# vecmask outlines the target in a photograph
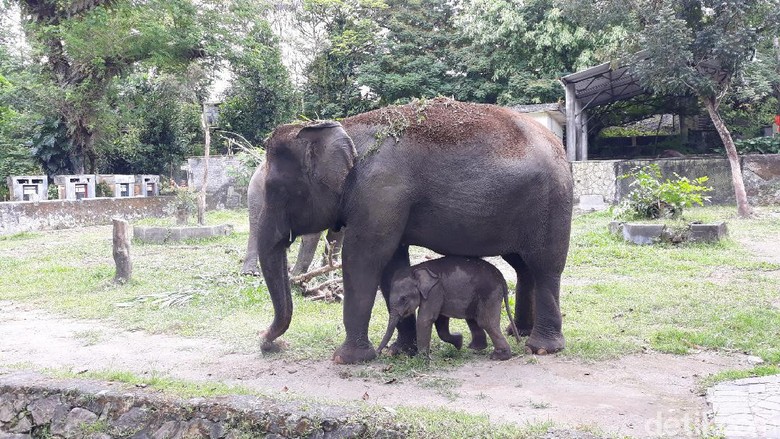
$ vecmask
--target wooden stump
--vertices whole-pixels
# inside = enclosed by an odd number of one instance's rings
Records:
[[[113,222],[113,256],[116,267],[116,274],[114,280],[117,283],[123,284],[130,280],[132,272],[132,266],[130,253],[131,229],[128,221],[114,217]]]

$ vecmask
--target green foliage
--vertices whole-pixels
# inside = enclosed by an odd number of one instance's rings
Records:
[[[621,176],[620,179],[631,178],[635,179],[630,183],[632,190],[618,208],[618,217],[659,218],[676,218],[682,214],[683,208],[690,207],[695,204],[700,206],[710,198],[703,194],[713,189],[703,185],[709,178],[705,176],[692,180],[675,174],[675,180],[666,179],[662,181],[661,171],[657,164],[650,164],[646,166],[637,166],[630,172]]]
[[[227,57],[235,78],[227,92],[224,101],[220,107],[220,127],[240,134],[252,144],[259,145],[273,128],[292,119],[295,113],[296,97],[289,75],[281,60],[281,55],[278,43],[267,23],[259,22],[249,31],[242,42],[242,50],[231,53]]]
[[[326,31],[326,41],[320,43],[320,48],[313,54],[311,62],[304,69],[305,84],[303,88],[303,114],[315,119],[339,118],[363,112],[376,107],[371,99],[364,98],[361,86],[357,80],[361,66],[370,60],[376,51],[376,43],[380,30],[375,17],[386,5],[381,1],[366,2],[357,0],[305,0],[304,5],[305,14],[302,18],[302,24],[309,26],[322,26]]]
[[[451,96],[461,100],[495,102],[502,87],[492,81],[492,72],[484,60],[479,58],[486,54],[456,26],[456,12],[458,5],[444,0],[426,0],[406,1],[392,0],[387,2],[387,7],[378,12],[378,24],[385,30],[376,42],[375,55],[360,66],[359,83],[368,87],[378,100],[378,105],[406,102],[414,98],[444,96]]]
[[[759,137],[735,141],[735,145],[740,154],[780,154],[780,136],[776,136],[774,137]]]
[[[191,90],[192,84],[185,81],[178,75],[168,74],[139,73],[115,79],[107,97],[117,111],[112,126],[104,126],[112,137],[101,145],[100,168],[104,172],[127,174],[170,174],[172,169],[177,169],[186,157],[200,153],[202,146],[202,131],[199,123],[201,108]]]
[[[628,37],[628,32],[624,26],[613,26],[606,28],[590,29],[578,21],[580,11],[562,0],[532,0],[518,3],[510,0],[472,0],[464,2],[459,22],[468,36],[473,38],[477,46],[487,46],[496,48],[489,56],[493,80],[505,82],[506,88],[498,99],[499,103],[529,103],[554,102],[563,98],[563,90],[557,82],[558,77],[599,63]]]
[[[109,184],[104,181],[101,181],[95,185],[95,197],[113,197],[114,193]]]

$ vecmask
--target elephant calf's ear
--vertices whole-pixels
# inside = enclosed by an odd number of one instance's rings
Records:
[[[426,268],[420,268],[416,270],[415,269],[413,274],[417,282],[418,291],[419,291],[424,300],[427,300],[430,292],[434,286],[440,281],[440,277]]]

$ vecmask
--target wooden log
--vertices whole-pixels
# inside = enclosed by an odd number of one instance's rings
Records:
[[[132,230],[128,221],[114,217],[113,221],[113,256],[116,267],[116,272],[114,280],[117,283],[123,284],[127,282],[131,279],[132,271],[132,266],[130,250],[131,238],[131,232]]]

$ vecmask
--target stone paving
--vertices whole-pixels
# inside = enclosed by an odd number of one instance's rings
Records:
[[[714,412],[713,422],[718,432],[723,434],[725,438],[780,439],[780,375],[750,378],[721,383],[709,389],[707,393],[707,398]]]

